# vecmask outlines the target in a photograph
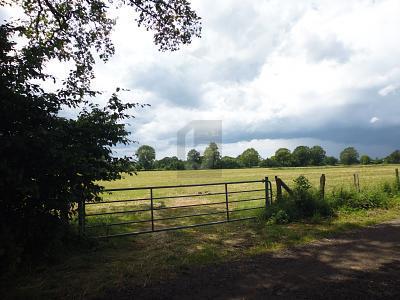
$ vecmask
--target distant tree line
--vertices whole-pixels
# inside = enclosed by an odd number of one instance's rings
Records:
[[[146,145],[139,147],[135,154],[136,154],[139,169],[144,170],[180,170],[189,169],[193,170],[202,169],[217,169],[221,168],[226,169],[249,168],[254,167],[295,167],[318,166],[332,166],[340,164],[349,165],[362,164],[362,165],[387,163],[396,164],[400,164],[400,150],[395,151],[385,158],[377,158],[373,159],[367,155],[359,155],[358,151],[353,147],[346,147],[340,154],[339,158],[332,156],[327,156],[325,150],[320,146],[316,145],[312,147],[304,146],[299,146],[291,152],[288,148],[279,148],[272,157],[263,159],[255,148],[248,148],[241,154],[236,157],[225,156],[221,156],[220,152],[216,143],[211,142],[204,151],[203,156],[197,149],[191,149],[187,154],[186,160],[182,160],[175,156],[169,157],[165,157],[156,161],[155,149],[153,147]]]

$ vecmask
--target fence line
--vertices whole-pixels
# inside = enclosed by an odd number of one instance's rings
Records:
[[[103,238],[143,234],[147,233],[167,231],[211,225],[254,219],[257,216],[232,218],[232,214],[237,212],[257,210],[264,208],[272,202],[272,185],[266,176],[263,180],[255,180],[222,182],[199,184],[171,185],[107,189],[103,191],[107,193],[126,191],[130,191],[149,190],[149,197],[141,198],[85,203],[81,203],[79,213],[79,222],[80,230],[83,234],[89,228],[104,228],[108,231],[109,227],[145,223],[151,223],[151,229],[96,236],[99,238]],[[141,220],[136,220],[103,224],[96,224],[86,226],[85,222],[87,218],[98,216],[144,213],[145,212],[150,212],[150,218]],[[85,205],[89,205],[93,206],[98,205],[129,202],[140,202],[144,201],[149,202],[149,207],[141,209],[112,211],[104,212],[86,213]],[[224,192],[204,193],[154,197],[154,190],[167,189],[201,187],[205,186],[224,186]],[[165,200],[181,198],[189,198],[215,196],[218,195],[225,195],[224,201],[163,207],[154,207],[154,200]],[[218,221],[211,221],[204,223],[199,223],[188,225],[157,228],[155,222],[159,221],[174,220],[186,218],[200,217],[216,215],[221,215],[225,213],[225,219]],[[217,211],[202,213],[187,214],[175,216],[159,217],[155,217],[155,211],[176,210],[197,207],[202,207],[226,204],[224,211]],[[230,208],[230,204],[246,202],[250,203],[259,200],[265,200],[265,206],[257,206],[234,209]],[[243,184],[252,184],[254,183],[265,183],[264,188],[259,188],[243,189],[236,191],[229,191],[229,186]],[[239,200],[230,199],[229,195],[240,194],[244,194],[252,192],[261,192],[266,191],[263,197],[251,197]]]
[[[167,231],[205,226],[253,219],[257,218],[254,216],[250,217],[232,218],[232,214],[236,212],[256,210],[264,208],[272,204],[273,194],[272,183],[266,176],[264,179],[258,180],[223,182],[196,184],[152,186],[123,188],[105,189],[104,192],[108,193],[115,192],[149,190],[149,197],[108,201],[94,202],[90,202],[78,201],[78,214],[79,230],[81,234],[85,234],[86,228],[98,228],[103,227],[107,229],[107,233],[110,227],[135,224],[147,223],[151,223],[151,230],[146,230],[99,236],[97,238],[103,238],[143,234],[147,233]],[[143,213],[144,212],[150,212],[150,219],[128,221],[104,224],[95,224],[86,226],[86,220],[88,217],[125,214]],[[86,214],[86,205],[112,204],[130,202],[142,202],[149,201],[149,208],[143,209],[127,210],[92,213]],[[154,200],[167,200],[181,198],[190,198],[214,196],[225,195],[224,201],[164,207],[154,207]],[[196,187],[203,187],[206,186],[223,186],[224,192],[210,192],[169,196],[164,196],[154,197],[154,190]],[[221,215],[226,215],[224,220],[180,226],[157,228],[155,222],[188,218]],[[158,217],[154,215],[156,211],[175,210],[188,208],[220,205],[224,205],[225,209],[221,211],[180,215],[176,216]],[[275,175],[276,191],[276,200],[282,199],[282,189],[292,195],[290,187],[279,177]],[[257,201],[260,200],[265,200],[265,205],[239,209],[231,209],[230,204],[236,203]],[[229,195],[242,194],[253,192],[261,192],[264,191],[264,197],[249,198],[238,200],[231,200]],[[229,185],[248,184],[253,183],[264,183],[264,188],[259,188],[245,189],[229,191]],[[325,196],[326,177],[323,173],[320,178],[320,183],[319,188],[321,196]],[[359,174],[353,174],[353,183],[355,188],[359,193],[361,190],[360,185]],[[400,190],[400,184],[399,171],[396,167],[395,172],[397,186]]]

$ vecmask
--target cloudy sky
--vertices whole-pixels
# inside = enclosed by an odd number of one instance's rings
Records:
[[[155,147],[158,157],[177,155],[177,136],[184,128],[189,129],[193,120],[220,120],[222,125],[222,154],[236,156],[249,147],[255,147],[263,157],[270,156],[279,147],[293,148],[298,145],[320,144],[332,155],[337,155],[345,146],[356,146],[362,155],[383,156],[400,147],[400,1],[396,0],[288,1],[197,0],[192,2],[193,7],[202,18],[203,27],[202,38],[174,53],[160,53],[152,42],[152,33],[136,27],[134,12],[127,9],[120,10],[113,37],[116,47],[116,55],[106,64],[99,63],[96,68],[95,87],[107,92],[113,91],[118,86],[133,90],[125,97],[151,104],[150,108],[138,110],[129,127],[135,140]],[[187,149],[194,147],[193,133],[187,129]],[[121,154],[131,154],[137,146],[115,149]],[[204,150],[204,138],[196,148]]]

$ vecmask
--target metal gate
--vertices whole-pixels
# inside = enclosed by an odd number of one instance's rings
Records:
[[[113,196],[113,199],[96,202],[81,203],[79,211],[79,223],[81,232],[93,237],[102,238],[125,236],[182,229],[240,221],[244,220],[255,219],[256,215],[248,215],[247,213],[264,208],[272,202],[272,185],[266,176],[264,179],[258,180],[194,184],[139,187],[108,189],[103,192]],[[173,195],[174,192],[180,192],[181,190],[189,191],[178,195]]]

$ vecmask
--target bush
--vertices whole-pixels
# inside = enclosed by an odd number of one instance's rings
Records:
[[[300,176],[294,180],[295,186],[291,195],[285,193],[282,198],[274,203],[265,210],[265,217],[270,222],[278,224],[282,224],[304,219],[309,219],[315,216],[322,217],[326,217],[334,215],[334,212],[329,203],[321,197],[320,193],[315,189],[311,185],[306,177]]]
[[[388,208],[390,205],[390,199],[398,193],[397,188],[394,184],[386,183],[378,186],[372,187],[362,190],[358,192],[354,190],[341,188],[340,190],[334,190],[328,197],[330,202],[335,209],[346,209],[359,210],[363,209],[384,208]]]
[[[378,208],[389,208],[392,202],[393,197],[400,194],[400,187],[394,182],[386,182],[380,185],[370,187],[358,192],[354,189],[346,189],[342,188],[334,190],[323,199],[318,190],[312,187],[308,179],[304,176],[300,176],[294,180],[295,185],[292,194],[284,194],[283,197],[275,202],[265,210],[264,216],[269,223],[282,224],[306,219],[312,222],[316,222],[323,218],[329,217],[335,215],[335,211],[342,210],[364,210]]]

